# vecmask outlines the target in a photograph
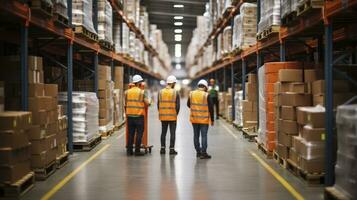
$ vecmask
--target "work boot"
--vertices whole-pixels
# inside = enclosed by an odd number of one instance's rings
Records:
[[[169,154],[172,155],[177,155],[179,153],[177,152],[173,149],[170,149],[170,150]]]
[[[211,159],[211,155],[210,155],[206,153],[202,153],[200,157],[202,159]]]
[[[127,148],[127,156],[132,156],[133,155],[133,151],[132,148]]]
[[[197,152],[196,155],[197,158],[201,157],[201,153],[199,152]]]
[[[139,150],[135,150],[135,156],[144,156],[145,154]]]
[[[166,153],[165,148],[165,147],[161,147],[160,152],[161,155],[165,154]]]

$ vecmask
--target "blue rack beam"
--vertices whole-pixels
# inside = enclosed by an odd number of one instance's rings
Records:
[[[67,134],[68,138],[68,149],[71,155],[73,152],[73,118],[72,103],[73,77],[73,43],[72,41],[68,41],[67,58],[67,106],[67,110],[68,130]],[[72,0],[67,0],[68,10],[67,9],[68,13],[69,26],[72,27]]]

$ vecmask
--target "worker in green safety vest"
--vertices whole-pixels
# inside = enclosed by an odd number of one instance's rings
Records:
[[[215,79],[210,79],[210,84],[208,89],[209,95],[212,101],[212,102],[215,106],[216,119],[219,119],[219,100],[218,96],[219,90],[219,86],[215,83]]]

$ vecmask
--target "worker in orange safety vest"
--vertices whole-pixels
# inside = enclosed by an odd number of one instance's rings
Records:
[[[127,147],[127,155],[133,155],[133,146],[135,135],[136,133],[135,156],[141,156],[145,154],[139,151],[141,146],[144,129],[144,120],[145,106],[150,105],[150,100],[145,92],[141,87],[143,83],[143,78],[139,75],[134,75],[132,84],[133,83],[132,87],[125,92],[125,110],[127,117],[128,129],[129,135]]]
[[[161,139],[161,145],[160,154],[166,154],[166,134],[169,127],[170,130],[170,148],[169,155],[175,155],[179,154],[175,150],[175,142],[177,118],[180,108],[180,98],[178,93],[175,89],[175,85],[177,81],[176,76],[169,76],[167,79],[167,86],[159,92],[158,96],[158,100],[157,104],[159,112],[159,118],[161,122],[162,126]]]
[[[197,157],[204,159],[210,159],[211,157],[207,152],[207,136],[209,124],[214,125],[214,112],[213,103],[208,92],[207,93],[208,88],[208,84],[206,80],[200,80],[198,83],[198,89],[194,90],[195,91],[190,92],[189,98],[186,105],[190,108],[190,120],[193,126],[194,134],[194,145],[197,153]],[[201,137],[201,145],[200,142],[200,135]]]

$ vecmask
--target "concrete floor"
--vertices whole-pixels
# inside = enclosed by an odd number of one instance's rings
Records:
[[[193,138],[192,127],[188,120],[189,112],[186,106],[186,100],[183,100],[178,122],[176,148],[179,154],[174,157],[167,155],[163,156],[159,154],[160,142],[160,132],[161,126],[158,120],[156,107],[152,106],[150,110],[150,119],[149,123],[150,143],[154,145],[153,153],[144,157],[127,157],[125,152],[123,130],[118,131],[109,139],[105,140],[91,152],[83,153],[76,153],[70,158],[70,163],[43,182],[37,182],[35,188],[25,195],[23,199],[40,199],[64,178],[94,154],[106,145],[110,145],[106,150],[88,164],[53,195],[50,199],[69,200],[75,199],[77,200],[86,199],[91,200],[140,199],[221,199],[276,199],[283,200],[294,199],[291,193],[268,171],[249,152],[254,152],[267,163],[281,176],[288,182],[306,199],[322,199],[323,187],[309,187],[302,181],[281,167],[272,160],[267,160],[257,149],[254,143],[250,143],[242,137],[241,133],[237,131],[221,119],[209,131],[209,144],[208,151],[212,156],[212,160],[204,160],[196,159],[193,144]]]

